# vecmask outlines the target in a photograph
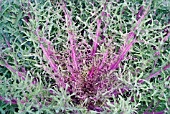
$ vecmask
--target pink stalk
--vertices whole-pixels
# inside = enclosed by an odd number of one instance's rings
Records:
[[[147,80],[154,77],[158,75],[163,71],[161,70],[157,71],[157,72],[153,74],[149,74],[151,75],[147,78],[145,79]],[[170,64],[166,66],[162,69],[164,70],[167,70],[170,66]]]
[[[55,81],[57,76],[56,74],[52,74],[50,73],[50,69],[49,68],[45,68],[45,66],[42,62],[42,64],[44,71],[46,71]],[[55,76],[56,76],[56,77],[55,78]]]
[[[49,55],[52,55],[53,53],[52,49],[53,51],[54,49],[53,45],[52,47],[51,45],[51,41],[48,40],[44,38],[40,38],[38,34],[38,32],[36,33],[39,38],[38,37],[39,41],[42,41],[46,43],[48,47],[47,52]]]
[[[170,37],[170,31],[165,37],[163,41],[166,42],[164,41],[168,40],[169,35]]]
[[[54,54],[52,50],[54,50],[54,48],[55,47],[51,46],[51,42],[47,43],[48,45],[48,53],[49,55],[53,55]]]
[[[49,55],[49,54],[53,54],[53,52],[51,50],[50,46],[51,42],[44,38],[40,38],[39,33],[38,35],[39,29],[38,27],[35,32],[36,36],[38,36],[38,40],[41,41],[42,41],[48,44],[48,50],[47,52],[42,44],[40,44],[40,48],[44,51],[43,52],[48,60],[49,60],[51,68],[52,67],[55,73],[56,71],[57,73],[57,65],[56,67],[55,62],[54,64]],[[52,76],[53,78],[55,77],[53,76]],[[52,46],[52,48],[53,48],[53,47]]]
[[[110,69],[113,70],[117,68],[119,63],[121,62],[121,59],[122,61],[125,55],[130,49],[134,42],[135,44],[136,40],[134,39],[126,48],[123,52],[121,56],[119,58],[116,63],[112,64]],[[136,25],[133,30],[135,31],[141,22],[145,17],[145,16],[147,13],[150,7],[149,5],[141,17],[138,21]],[[129,34],[129,35],[126,41],[127,41],[133,37],[135,36],[133,35],[135,35],[133,31],[132,30]],[[141,6],[140,10],[144,9],[142,7]]]
[[[154,74],[150,74],[150,76],[145,79],[148,80],[158,75],[164,70],[168,70],[166,69],[170,68],[170,64],[169,64],[163,68],[163,70],[159,70],[155,73]],[[139,83],[143,83],[144,81],[145,80],[140,80]]]
[[[90,78],[93,78],[94,66],[92,66],[92,67],[88,74]]]
[[[170,81],[170,74],[167,79],[166,80],[166,81]]]
[[[96,52],[98,43],[97,45],[97,42],[100,35],[100,29],[101,23],[101,19],[98,19],[97,22],[97,28],[96,33],[96,37],[93,44],[94,46],[92,50],[92,55],[93,57]]]
[[[46,51],[43,45],[41,44],[40,43],[40,48],[41,48],[44,54],[49,61],[50,62],[50,66],[53,68],[54,72],[57,72],[57,67],[55,63],[53,63],[53,62]]]
[[[71,48],[72,52],[72,56],[75,69],[78,70],[77,59],[76,57],[76,53],[74,49],[74,36],[72,32],[70,31],[68,31],[68,33],[70,37]],[[66,4],[64,4],[63,11],[64,9],[65,17],[68,21],[67,26],[69,26],[67,27],[72,26],[72,22],[69,14],[67,13]]]
[[[141,84],[145,81],[142,79],[141,79],[137,82]]]
[[[22,73],[14,69],[6,62],[5,61],[6,65],[6,68],[13,72],[14,73],[18,73],[18,76],[22,78],[22,80],[26,80],[25,79],[22,74]]]
[[[69,72],[73,72],[73,69],[69,66],[71,63],[68,57],[67,59],[67,63],[68,61],[67,68]]]
[[[147,78],[145,79],[147,80],[154,77],[158,75],[163,71],[161,70],[157,71],[156,73],[152,74],[149,74],[151,75]]]
[[[15,71],[6,61],[6,68],[10,70],[15,73],[16,73],[16,69]]]
[[[10,42],[9,42],[4,34],[2,34],[8,47],[12,47],[10,45]]]
[[[139,26],[141,22],[145,17],[145,16],[150,8],[150,7],[149,5],[141,17],[137,22],[136,26],[134,27],[134,31],[137,30],[138,25]],[[151,1],[152,1],[153,0],[151,0]]]
[[[127,43],[129,40],[135,36],[135,33],[132,31],[128,34],[128,38],[126,39],[126,43]],[[126,45],[128,45],[126,44]]]
[[[100,29],[102,20],[100,19],[98,19],[97,22],[96,37],[94,41],[93,46],[94,46],[92,50],[91,55],[94,56],[97,50],[97,48],[98,44],[97,44],[99,36],[100,36]],[[102,11],[102,16],[104,17],[105,12],[104,12],[106,9],[106,5],[105,3]],[[104,30],[106,30],[107,25],[105,25]],[[107,0],[106,1],[107,3]],[[107,16],[108,18],[108,15]]]
[[[169,64],[162,69],[164,70],[168,70],[166,69],[170,68],[170,64]]]
[[[77,60],[76,55],[76,53],[74,49],[73,39],[73,35],[69,32],[68,32],[70,36],[71,34],[70,40],[72,53],[72,56],[74,64],[76,70],[78,70]]]
[[[141,14],[144,7],[145,6],[141,6],[137,14],[137,21],[139,19]]]
[[[132,46],[136,41],[136,39],[134,39],[134,40],[130,42],[130,43],[125,49],[117,61],[117,62],[112,64],[110,68],[110,70],[112,70],[116,69],[121,61],[122,59],[123,61],[123,59],[126,54],[130,49]]]
[[[108,53],[108,49],[104,55],[103,59],[99,67],[100,70],[102,68],[104,63],[106,60]]]

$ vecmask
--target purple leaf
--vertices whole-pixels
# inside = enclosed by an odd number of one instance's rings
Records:
[[[113,70],[117,68],[119,64],[124,58],[124,57],[128,51],[129,51],[132,46],[136,41],[136,39],[132,40],[134,41],[130,41],[132,42],[128,45],[120,56],[119,58],[116,62],[111,65],[110,70]]]

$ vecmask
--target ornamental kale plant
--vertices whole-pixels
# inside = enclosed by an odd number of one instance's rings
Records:
[[[0,0],[0,40],[0,112],[3,114],[9,113],[11,114],[15,113],[30,114],[34,113],[65,114],[89,114],[93,113],[110,114],[135,114],[139,113],[150,114],[162,114],[170,112],[170,20],[170,1],[166,0],[75,0],[20,0]]]

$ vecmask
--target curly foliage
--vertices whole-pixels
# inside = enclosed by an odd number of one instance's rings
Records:
[[[112,114],[125,113],[129,114],[134,113],[143,113],[147,114],[153,112],[164,113],[168,113],[170,106],[170,50],[170,20],[169,1],[161,0],[153,0],[148,1],[144,0],[62,0],[28,0],[24,1],[20,0],[10,0],[4,1],[0,0],[0,39],[0,96],[0,111],[2,114],[9,113],[78,113],[108,113]]]

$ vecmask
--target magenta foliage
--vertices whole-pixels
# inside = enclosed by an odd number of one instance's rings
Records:
[[[91,50],[88,43],[84,40],[80,41],[81,42],[76,41],[76,34],[71,30],[70,26],[73,26],[73,21],[70,13],[65,4],[63,4],[63,9],[65,20],[67,27],[66,31],[68,35],[69,42],[69,46],[67,50],[60,52],[54,52],[54,48],[51,45],[52,43],[40,37],[39,32],[40,27],[35,31],[35,35],[37,36],[40,43],[40,47],[44,55],[49,62],[49,64],[53,70],[56,75],[57,72],[58,76],[56,77],[51,77],[56,80],[59,86],[66,87],[65,83],[68,83],[70,86],[67,91],[70,93],[76,93],[76,97],[71,98],[78,104],[77,100],[82,103],[88,98],[89,100],[87,104],[88,109],[90,109],[98,111],[102,111],[102,108],[99,106],[102,104],[102,100],[100,98],[101,94],[100,92],[104,93],[110,91],[104,96],[110,97],[114,94],[116,96],[127,91],[128,89],[127,87],[121,88],[116,90],[112,88],[117,85],[124,85],[120,83],[114,74],[108,74],[112,71],[116,70],[121,62],[129,51],[133,44],[137,42],[136,36],[135,32],[148,11],[150,7],[149,7],[142,13],[143,9],[143,5],[139,10],[138,17],[142,14],[142,16],[138,19],[135,27],[130,31],[128,36],[125,42],[131,42],[124,45],[126,46],[122,46],[123,50],[119,49],[119,55],[115,55],[117,58],[110,58],[110,53],[107,49],[102,57],[101,57],[96,54],[98,50],[98,46],[105,42],[105,36],[101,36],[101,32],[106,30],[109,23],[106,23],[104,27],[102,27],[102,23],[103,19],[102,18],[110,18],[110,14],[105,13],[107,2],[103,7],[101,14],[101,18],[99,18],[98,18],[96,23],[97,27],[94,40],[93,38],[93,45]],[[85,46],[85,50],[79,50],[79,47],[83,47],[81,46]],[[59,70],[59,64],[61,67],[61,69],[67,71],[63,72]],[[102,41],[98,41],[100,37],[102,37]],[[57,64],[52,60],[56,60],[58,62]],[[46,48],[45,44],[47,45],[47,50]],[[35,79],[33,83],[36,83]],[[54,93],[51,90],[50,93]],[[55,54],[57,53],[57,57]]]
[[[96,38],[95,38],[93,46],[94,46],[92,51],[92,55],[93,57],[97,49],[97,45],[98,39],[100,35],[100,28],[101,24],[101,20],[100,18],[97,22],[97,27],[96,34]]]
[[[168,70],[166,69],[170,68],[170,64],[167,65],[160,70],[159,70],[155,73],[150,74],[149,77],[146,78],[146,80],[148,80],[160,74],[163,70]],[[170,35],[170,31],[165,37],[163,41],[165,42],[168,38]],[[141,79],[140,78],[139,83],[143,83],[145,81]],[[153,55],[158,55],[159,57],[160,53],[161,52],[157,52]]]
[[[169,32],[164,39],[164,43],[167,39],[168,40],[169,35],[170,37],[170,32]]]
[[[119,63],[124,59],[124,57],[126,54],[130,49],[135,42],[136,40],[134,38],[134,40],[130,42],[130,44],[126,46],[125,50],[123,52],[120,56],[116,63],[115,63],[111,66],[111,70],[113,70],[117,68],[118,68]]]
[[[141,6],[136,16],[136,19],[139,20],[142,14],[142,13],[144,6]]]
[[[77,62],[76,53],[74,49],[75,48],[74,43],[74,34],[72,33],[73,32],[68,30],[69,39],[71,44],[72,56],[74,64],[75,69],[78,70]],[[65,3],[63,9],[64,11],[66,20],[68,20],[67,25],[67,27],[72,26],[72,21],[70,16],[67,11],[66,5]]]
[[[150,8],[150,6],[148,6],[146,10],[145,10],[143,14],[137,22],[136,27],[135,25],[134,30],[137,30],[137,28],[140,24],[141,22],[145,17],[145,16],[148,12]],[[142,7],[142,9],[143,9],[143,8]]]
[[[41,43],[40,46],[41,50],[42,49],[44,54],[49,61],[50,62],[50,66],[53,68],[54,72],[58,72],[57,71],[56,63],[55,65],[53,62],[46,51],[43,45]]]
[[[166,69],[170,68],[170,64],[169,64],[164,67],[162,68],[164,69],[159,70],[155,73],[149,75],[149,77],[148,77],[144,80],[148,80],[160,74],[163,70],[168,70]],[[139,83],[143,83],[145,81],[141,79],[140,78]]]
[[[93,40],[93,45],[91,50],[90,47],[88,43],[84,40],[81,40],[83,41],[77,43],[76,39],[76,35],[74,34],[73,30],[70,29],[70,26],[73,26],[73,21],[70,13],[66,6],[66,4],[64,4],[62,8],[63,8],[64,13],[65,17],[65,21],[67,25],[67,32],[69,40],[69,44],[70,48],[67,49],[69,50],[62,51],[62,56],[59,52],[57,57],[55,55],[53,49],[52,47],[51,49],[51,42],[44,40],[40,37],[38,33],[39,30],[38,27],[35,33],[38,37],[38,40],[47,44],[48,51],[46,50],[44,45],[40,43],[40,49],[41,47],[43,53],[48,60],[50,65],[54,72],[59,74],[60,75],[57,83],[61,86],[65,88],[65,83],[68,83],[70,86],[67,91],[71,93],[76,93],[76,97],[72,97],[73,101],[77,102],[76,98],[77,100],[78,98],[81,103],[87,99],[87,98],[90,99],[87,104],[87,108],[100,111],[103,110],[99,107],[102,103],[102,99],[101,101],[100,97],[101,96],[95,97],[102,94],[100,92],[104,93],[109,91],[109,93],[105,95],[110,98],[113,94],[116,96],[119,94],[126,92],[129,88],[120,88],[120,93],[118,89],[116,90],[112,88],[116,85],[121,84],[118,80],[114,74],[109,74],[111,75],[107,76],[110,72],[117,69],[122,60],[124,60],[125,56],[136,41],[136,36],[135,31],[140,24],[141,22],[144,18],[149,9],[149,6],[147,9],[139,19],[136,24],[135,28],[131,30],[125,42],[132,41],[128,44],[127,42],[123,48],[124,50],[120,50],[120,55],[115,56],[119,58],[109,58],[111,53],[107,49],[106,51],[103,56],[104,57],[101,57],[96,54],[98,50],[98,46],[104,42],[105,42],[105,36],[101,36],[101,32],[106,30],[109,23],[106,23],[104,27],[102,29],[102,18],[97,19],[96,23],[97,27],[95,37]],[[107,3],[103,5],[103,9],[101,13],[101,16],[105,18],[110,18],[110,14],[106,14],[105,12]],[[66,70],[68,72],[63,73],[58,70],[58,65],[60,65],[62,69]],[[54,58],[56,57],[58,62],[57,64],[51,59]],[[84,46],[86,47],[83,51],[78,49],[78,48]],[[100,37],[102,37],[102,41],[98,41]],[[98,105],[94,105],[96,101]],[[110,61],[111,60],[112,63],[109,63]],[[139,10],[143,10],[143,7],[142,9]],[[112,62],[113,59],[114,62]]]
[[[8,69],[14,73],[15,73],[20,77],[21,77],[22,80],[25,80],[25,78],[23,74],[24,73],[19,71],[15,69],[13,69],[5,60],[5,65],[7,69]]]
[[[66,31],[64,31],[68,36],[68,41],[66,44],[66,50],[64,49],[60,52],[61,51],[56,51],[52,45],[52,41],[47,40],[46,38],[42,38],[39,33],[42,27],[38,26],[34,33],[38,38],[39,47],[43,53],[42,55],[47,59],[43,61],[48,61],[47,65],[51,68],[45,67],[45,63],[41,62],[42,69],[47,72],[50,72],[48,76],[55,80],[57,87],[62,87],[66,89],[66,83],[69,84],[67,91],[70,94],[75,93],[76,95],[71,98],[74,104],[78,104],[83,103],[87,98],[88,100],[87,104],[83,104],[90,110],[94,110],[98,112],[104,111],[101,106],[105,106],[108,104],[103,104],[103,96],[106,98],[110,98],[114,95],[116,97],[121,94],[130,91],[129,87],[119,80],[115,72],[117,69],[125,67],[120,63],[126,59],[131,59],[131,56],[126,57],[127,54],[136,42],[138,42],[137,36],[136,36],[138,28],[148,12],[150,7],[149,5],[145,11],[143,6],[141,6],[136,16],[137,23],[133,29],[132,27],[128,34],[124,44],[118,50],[118,54],[117,52],[113,53],[114,47],[111,43],[113,42],[114,38],[110,39],[111,40],[108,44],[106,41],[107,37],[101,33],[106,31],[109,24],[109,22],[105,23],[105,19],[111,18],[111,15],[105,12],[107,5],[107,1],[103,6],[103,10],[101,11],[100,18],[96,19],[96,23],[97,27],[95,31],[95,34],[90,44],[84,39],[80,41],[77,40],[77,35],[72,28],[74,25],[70,11],[67,9],[66,4],[63,4],[64,19],[63,19],[66,23]],[[24,80],[26,80],[24,76],[27,72],[25,68],[23,68],[19,72],[18,68],[14,69],[5,61],[6,68],[16,74]],[[156,72],[149,75],[145,80],[148,80],[160,74],[164,70],[170,69],[170,63],[164,67]],[[17,104],[17,99],[7,100],[0,95],[0,99],[6,103]],[[100,46],[104,44],[106,42],[105,52],[100,53]],[[29,23],[29,19],[31,19],[31,15],[32,14],[28,13],[28,17],[24,19],[26,23]],[[39,82],[38,78],[34,78],[31,84],[35,85]],[[167,41],[167,40],[170,35],[168,32],[163,41]],[[20,100],[20,104],[24,104],[29,101]],[[49,93],[55,96],[55,92],[50,89]],[[44,104],[48,105],[53,100],[51,99]],[[131,102],[136,102],[133,96],[131,98]],[[121,33],[123,30],[123,23],[120,27]],[[41,108],[43,106],[38,100],[37,102]],[[161,52],[156,52],[155,55],[159,56]],[[48,26],[49,20],[46,21],[46,26]],[[9,48],[11,43],[6,42]],[[143,80],[139,80],[140,84],[144,82]],[[152,49],[157,50],[156,45]],[[121,13],[124,14],[126,9]],[[139,58],[132,58],[137,60]],[[112,47],[110,49],[106,47]],[[166,79],[169,80],[169,77]]]

